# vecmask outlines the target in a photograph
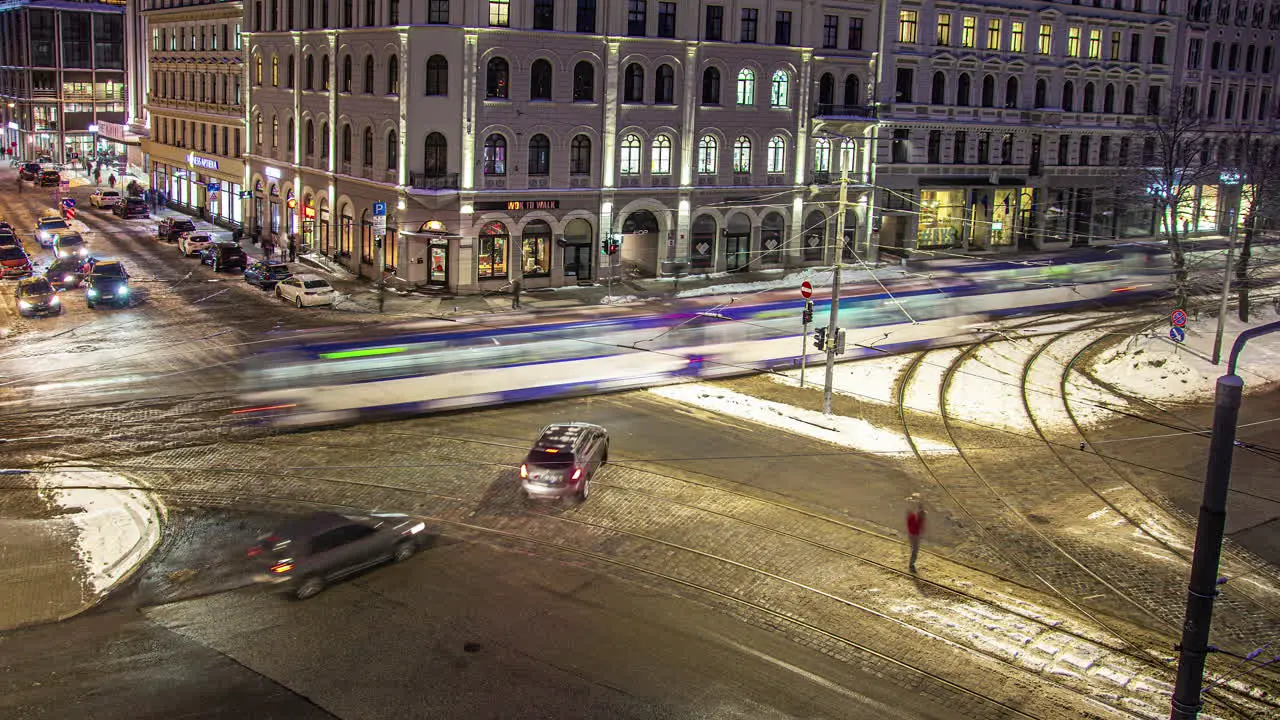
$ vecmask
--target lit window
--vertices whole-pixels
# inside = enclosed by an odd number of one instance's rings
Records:
[[[755,94],[755,75],[752,70],[744,68],[739,73],[737,77],[736,94],[738,105],[753,105]]]
[[[789,74],[782,70],[778,70],[773,74],[771,85],[771,106],[777,108],[784,108],[788,106],[789,102]]]
[[[786,148],[785,142],[783,138],[779,136],[775,136],[770,139],[767,148],[767,173],[781,173],[785,172]]]
[[[1072,27],[1068,29],[1067,50],[1066,54],[1070,57],[1080,57],[1081,49],[1081,29],[1078,27]]]
[[[1010,29],[1010,51],[1018,53],[1024,52],[1024,24],[1021,22],[1011,22]]]
[[[1088,58],[1093,59],[1101,59],[1101,44],[1102,34],[1101,30],[1093,29],[1090,30],[1088,46]]]
[[[751,156],[752,148],[750,139],[744,136],[739,136],[735,142],[733,148],[733,173],[751,173]]]
[[[917,43],[917,34],[918,12],[910,10],[899,10],[899,17],[898,41],[902,43]]]
[[[998,51],[1001,49],[1001,21],[998,19],[990,19],[988,23],[986,44],[988,49]]]
[[[698,153],[698,173],[702,175],[713,175],[717,173],[718,159],[718,144],[716,140],[713,136],[708,135],[702,137],[699,142]]]
[[[1039,26],[1038,45],[1038,54],[1043,55],[1050,55],[1052,52],[1052,25],[1042,24]]]
[[[672,140],[666,135],[660,135],[654,141],[652,149],[651,166],[651,173],[657,175],[667,175],[671,173]]]
[[[972,48],[976,47],[976,18],[971,16],[965,16],[962,20],[961,47],[968,48]]]
[[[641,142],[638,136],[634,134],[630,134],[625,137],[622,142],[620,148],[621,152],[620,157],[620,171],[622,175],[638,175],[640,172]]]
[[[496,27],[509,27],[510,0],[489,0],[489,25]]]
[[[814,170],[817,172],[829,172],[830,168],[832,148],[830,140],[824,138],[820,138],[815,141],[814,150]]]

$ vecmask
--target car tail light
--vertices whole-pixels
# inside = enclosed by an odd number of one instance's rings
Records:
[[[571,476],[571,480],[575,481],[581,478],[582,474],[582,468],[575,468]]]
[[[256,546],[251,548],[247,552],[247,556],[251,558],[256,557],[261,554],[262,554],[263,550],[261,547]]]
[[[527,465],[522,463],[519,470],[520,477],[523,479],[527,479],[529,476]]]
[[[294,563],[287,561],[283,561],[273,565],[270,569],[271,572],[279,574],[287,573],[294,568]]]

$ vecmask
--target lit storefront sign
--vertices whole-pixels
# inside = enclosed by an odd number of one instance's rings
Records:
[[[446,232],[446,226],[443,221],[435,220],[430,220],[423,223],[420,227],[419,232],[428,233],[426,232],[437,233],[441,233]]]
[[[190,166],[215,171],[219,170],[219,164],[216,160],[196,155],[190,152],[187,156],[187,161]]]

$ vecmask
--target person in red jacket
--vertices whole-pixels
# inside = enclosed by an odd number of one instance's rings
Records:
[[[920,539],[925,527],[926,515],[922,498],[917,494],[913,494],[908,500],[908,509],[906,517],[906,525],[911,549],[909,569],[912,573],[916,572],[916,561],[919,549]]]

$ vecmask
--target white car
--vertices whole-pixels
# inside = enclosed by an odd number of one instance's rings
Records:
[[[178,244],[179,251],[185,256],[189,256],[196,255],[213,243],[215,242],[215,238],[208,232],[186,232],[179,237]]]
[[[333,305],[336,299],[336,293],[326,280],[316,275],[310,274],[300,274],[281,281],[276,285],[275,292],[277,297],[292,302],[299,308],[318,305]]]
[[[93,207],[102,208],[107,208],[115,206],[122,201],[123,197],[119,191],[107,189],[107,190],[100,189],[94,191],[90,197],[90,203]]]

